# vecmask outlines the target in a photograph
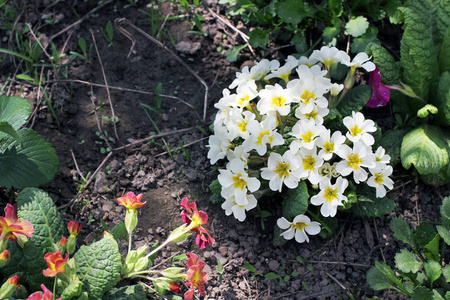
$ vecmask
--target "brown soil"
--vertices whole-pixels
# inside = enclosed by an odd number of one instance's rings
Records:
[[[93,48],[90,64],[79,58],[68,62],[68,77],[54,74],[48,87],[59,120],[54,120],[47,106],[39,99],[37,87],[16,82],[6,89],[10,93],[28,98],[37,110],[30,125],[52,144],[60,159],[60,169],[54,180],[43,187],[63,210],[65,219],[82,222],[84,241],[88,243],[100,236],[102,219],[112,227],[124,218],[124,209],[113,200],[129,191],[144,194],[145,207],[140,211],[138,228],[135,235],[135,247],[163,240],[170,231],[182,223],[180,216],[180,199],[186,197],[208,213],[211,231],[217,242],[212,246],[200,251],[192,239],[161,252],[161,260],[178,252],[195,251],[207,264],[209,279],[206,290],[208,299],[346,299],[352,294],[355,300],[376,296],[386,299],[403,299],[393,292],[373,292],[365,282],[365,275],[375,261],[385,261],[392,267],[395,253],[404,246],[393,237],[388,223],[395,216],[401,216],[414,226],[420,221],[436,221],[442,197],[449,194],[448,187],[433,188],[416,182],[416,178],[402,171],[395,173],[396,188],[387,195],[397,202],[397,208],[390,215],[374,219],[359,219],[343,213],[338,215],[340,229],[335,236],[327,240],[315,237],[307,244],[288,243],[282,247],[272,244],[275,216],[268,219],[263,230],[254,210],[243,223],[225,215],[220,206],[209,202],[209,183],[218,176],[206,158],[207,137],[197,126],[206,131],[215,114],[214,104],[242,65],[253,58],[250,53],[244,53],[237,64],[229,64],[216,49],[220,46],[227,50],[240,41],[238,34],[215,17],[209,9],[223,16],[224,10],[215,0],[208,0],[196,11],[204,16],[204,36],[187,32],[193,29],[187,18],[164,22],[165,16],[183,14],[167,2],[162,4],[159,12],[162,16],[153,28],[148,16],[137,9],[152,13],[148,6],[126,7],[128,1],[111,1],[77,25],[51,40],[60,49],[79,52],[76,39],[83,36],[90,46],[95,38],[99,56]],[[95,8],[96,1],[74,1],[72,10],[65,0],[52,5],[43,0],[31,5],[19,21],[18,27],[28,22],[42,26],[38,31],[50,37],[77,21],[74,10],[82,17]],[[107,22],[125,17],[143,31],[160,37],[176,56],[163,49],[130,26],[123,26],[135,39],[135,45],[115,27],[113,45],[109,46],[101,32]],[[162,98],[161,114],[145,110],[141,104],[156,108],[156,97],[151,94],[160,82],[164,94],[179,98]],[[6,58],[3,68],[1,84],[16,71],[14,65]],[[81,175],[90,177],[103,161],[106,162],[87,187],[79,193],[82,184]],[[42,23],[41,14],[63,15],[56,25]],[[108,158],[101,150],[107,143],[98,136],[99,130],[108,135],[112,153]],[[166,137],[125,146],[159,132],[167,133]],[[182,53],[173,48],[181,41],[185,41],[186,51],[199,46],[193,53]],[[119,121],[115,127],[103,117],[112,118],[111,104]],[[244,265],[244,260],[253,265],[259,274],[255,276]],[[269,271],[279,274],[283,280],[264,278]],[[205,87],[190,69],[207,84],[208,92],[205,108]],[[217,274],[218,259],[224,267],[223,276]],[[2,201],[10,201],[9,192],[3,191]],[[168,155],[165,143],[171,149],[186,145],[183,149],[173,149]],[[105,86],[103,71],[108,81],[110,96]],[[276,51],[271,51],[270,57],[283,57]],[[267,208],[276,215],[276,206]],[[181,58],[188,67],[182,65],[176,57]],[[300,275],[288,278],[296,270]],[[177,99],[188,102],[189,107]],[[94,87],[86,82],[99,84]],[[178,134],[173,132],[190,129]]]

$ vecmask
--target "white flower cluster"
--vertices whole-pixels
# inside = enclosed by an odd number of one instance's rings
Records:
[[[355,69],[361,67],[368,71],[372,71],[376,68],[365,53],[359,53],[352,61],[346,53],[335,48],[322,47],[322,49],[314,51],[309,58],[303,57],[299,59],[289,56],[283,66],[276,60],[263,60],[250,69],[246,67],[239,72],[229,88],[237,90],[233,93],[226,88],[223,92],[223,96],[215,106],[219,109],[214,124],[214,134],[209,139],[209,148],[208,157],[213,165],[220,159],[228,158],[226,169],[219,170],[218,180],[222,187],[221,195],[225,200],[222,206],[228,216],[232,214],[241,222],[247,217],[245,212],[257,206],[256,192],[260,190],[262,180],[267,180],[270,190],[281,192],[284,184],[289,189],[296,188],[300,180],[306,180],[320,189],[319,193],[309,199],[313,205],[321,206],[320,211],[324,217],[335,217],[338,206],[343,206],[347,199],[344,193],[348,185],[348,180],[343,177],[351,175],[356,184],[364,182],[375,188],[377,197],[385,197],[386,188],[391,189],[394,183],[388,176],[392,174],[392,167],[388,165],[390,158],[380,146],[374,154],[372,147],[374,139],[371,133],[377,131],[374,122],[365,119],[362,113],[354,112],[342,120],[348,132],[332,131],[323,125],[325,116],[329,113],[329,101],[336,98],[343,89],[345,85],[332,83],[328,76],[331,66],[339,62],[350,67],[350,73],[354,74]],[[289,229],[282,234],[287,239],[295,237],[298,242],[308,241],[307,234],[316,234],[320,232],[319,222],[311,222],[307,216],[301,215],[290,222],[284,218],[278,219],[278,226],[283,229]],[[294,72],[297,78],[292,78]]]

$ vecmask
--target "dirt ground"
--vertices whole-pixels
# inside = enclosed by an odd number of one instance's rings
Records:
[[[65,52],[78,51],[77,40],[82,36],[89,44],[96,44],[98,51],[93,47],[90,63],[79,58],[67,62],[68,75],[53,74],[47,84],[58,120],[53,118],[36,87],[15,81],[6,89],[11,94],[23,96],[32,102],[36,111],[30,124],[52,144],[60,159],[60,168],[54,180],[42,188],[49,192],[61,210],[66,221],[73,220],[83,223],[82,235],[85,242],[90,243],[100,235],[102,219],[111,227],[122,221],[126,211],[113,200],[129,191],[144,194],[145,207],[140,211],[135,246],[162,241],[172,229],[181,224],[179,200],[184,197],[197,202],[199,209],[208,213],[211,231],[217,243],[200,251],[191,238],[182,244],[172,246],[161,253],[161,260],[178,252],[194,251],[208,264],[206,268],[210,278],[206,285],[207,299],[338,299],[379,297],[385,299],[404,299],[392,292],[375,292],[365,283],[365,275],[377,260],[393,266],[395,253],[404,246],[394,238],[388,224],[393,217],[401,216],[415,227],[419,221],[437,220],[442,197],[449,195],[449,187],[427,187],[399,166],[394,174],[395,188],[387,195],[398,203],[395,211],[384,217],[373,219],[359,219],[341,212],[338,216],[340,230],[328,241],[315,236],[308,244],[298,244],[292,241],[283,246],[273,245],[273,227],[276,217],[269,217],[263,230],[256,211],[250,211],[244,223],[226,215],[221,207],[210,202],[209,183],[218,176],[206,157],[207,132],[215,114],[214,104],[234,77],[235,72],[255,58],[247,51],[232,65],[216,48],[228,49],[240,41],[239,34],[216,17],[216,13],[225,18],[223,8],[214,0],[205,1],[197,12],[203,14],[205,36],[187,32],[193,29],[188,17],[172,21],[168,16],[181,14],[167,2],[159,8],[160,17],[152,27],[151,10],[145,3],[127,7],[128,1],[109,1],[77,25],[70,27],[77,19],[76,15],[85,16],[98,6],[96,1],[56,1],[55,5],[43,0],[28,6],[17,25],[40,24],[39,32]],[[158,35],[172,53],[163,49],[132,26],[122,21],[121,26],[132,38],[128,38],[115,26],[113,44],[109,46],[102,32],[108,23],[124,17],[144,32]],[[157,99],[153,93],[160,82],[163,94],[160,114],[145,109],[146,105],[157,110]],[[16,71],[14,63],[5,59],[1,82]],[[43,23],[41,17],[45,13],[59,18],[58,23],[51,25]],[[276,50],[264,52],[270,58],[283,58],[285,54]],[[2,203],[11,200],[11,192],[1,190]],[[276,215],[278,208],[272,200],[265,208]],[[375,111],[370,112],[375,122],[377,116],[386,116],[385,111]],[[254,266],[258,274],[252,273],[245,267],[244,260]],[[282,279],[268,279],[263,276],[271,271]],[[166,136],[145,141],[141,140],[159,133]],[[217,272],[219,259],[224,268],[223,275]],[[90,183],[83,189],[85,182],[82,176]],[[120,120],[116,123],[112,122],[114,116]],[[290,276],[295,270],[299,276]]]

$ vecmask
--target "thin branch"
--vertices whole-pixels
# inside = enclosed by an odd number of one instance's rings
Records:
[[[77,172],[83,180],[85,183],[86,181],[86,180],[79,168],[77,162],[76,158],[75,157],[74,153],[72,149],[69,149],[71,153],[73,159]]]
[[[199,139],[191,142],[187,144],[183,145],[173,149],[171,150],[179,150],[185,147],[187,147],[199,142],[200,142],[210,137],[205,137],[200,139]],[[166,151],[162,153],[160,153],[154,156],[155,158],[163,155],[164,155],[169,153]]]
[[[141,29],[136,26],[127,19],[125,18],[115,19],[115,23],[122,33],[127,31],[120,26],[123,24],[130,26],[141,34],[148,39],[169,53],[180,63],[204,86],[205,90],[204,103],[203,116],[202,121],[205,122],[206,120],[206,114],[208,95],[209,88],[205,81],[194,71],[178,56],[172,51],[167,47],[159,41],[154,38]],[[127,32],[129,34],[124,34],[128,37],[133,35]]]
[[[342,262],[328,261],[322,261],[308,260],[309,263],[315,263],[328,264],[343,265],[359,267],[362,267],[369,268],[373,266],[363,264],[355,263]]]
[[[106,137],[102,130],[100,122],[97,113],[97,109],[96,111],[94,100],[93,101],[94,96],[93,91],[91,86],[91,92],[90,99],[94,107],[94,112],[96,120],[98,130],[101,134],[101,136],[105,142],[109,149],[112,149],[111,144],[110,146],[109,142]]]

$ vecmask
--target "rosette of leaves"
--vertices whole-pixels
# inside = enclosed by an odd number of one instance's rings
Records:
[[[395,255],[395,261],[396,269],[395,271],[385,263],[376,262],[374,267],[370,269],[367,275],[367,282],[375,290],[393,289],[413,299],[450,299],[450,267],[444,259],[445,248],[450,245],[450,197],[443,198],[443,203],[440,210],[441,214],[440,224],[434,228],[430,225],[426,223],[422,223],[413,231],[404,219],[398,217],[391,220],[391,227],[395,237],[410,247],[410,249],[403,249]]]
[[[27,100],[20,97],[16,97],[0,96],[0,185],[7,188],[16,187],[14,188],[36,187],[46,183],[52,179],[58,170],[59,161],[54,149],[45,139],[36,132],[30,129],[21,128],[27,121],[30,114],[30,104]]]
[[[401,41],[400,56],[400,61],[396,62],[386,49],[378,45],[370,45],[368,49],[373,58],[374,63],[380,68],[383,84],[400,86],[401,90],[392,90],[391,97],[399,126],[387,133],[381,144],[394,159],[399,156],[404,168],[409,169],[413,166],[427,184],[442,185],[450,182],[450,29],[450,1],[432,1],[420,0],[418,1],[408,1],[398,9],[404,20],[404,33]]]

